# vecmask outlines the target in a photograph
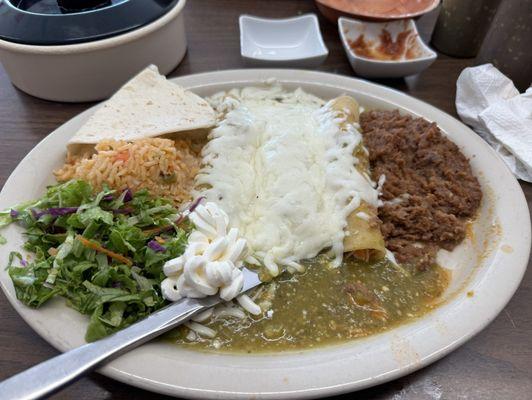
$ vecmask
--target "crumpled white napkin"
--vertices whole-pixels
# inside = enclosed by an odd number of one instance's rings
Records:
[[[456,109],[461,119],[483,137],[499,154],[517,178],[527,181],[532,183],[532,87],[522,94],[515,88],[514,83],[491,64],[485,64],[479,66],[464,69],[457,80]]]

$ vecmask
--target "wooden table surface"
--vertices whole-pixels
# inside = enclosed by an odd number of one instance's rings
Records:
[[[492,324],[466,344],[443,359],[419,371],[398,380],[359,392],[357,398],[391,399],[396,400],[415,399],[532,399],[532,272],[530,268],[514,297]],[[244,67],[239,54],[238,16],[243,13],[272,17],[291,16],[307,12],[317,12],[311,0],[190,0],[185,8],[189,49],[184,61],[170,76],[178,76],[200,72]],[[45,136],[64,122],[87,108],[91,104],[63,104],[44,101],[29,96],[15,89],[10,83],[4,70],[0,68],[0,181],[2,185],[21,159]],[[0,298],[0,380],[56,355],[56,351],[28,327],[12,308],[2,294]],[[405,79],[382,80],[378,83],[398,89],[454,115],[455,82],[461,70],[475,61],[440,56],[430,68],[419,75]],[[116,382],[97,373],[93,373],[52,397],[58,399],[154,399],[163,397]],[[321,29],[330,52],[328,58],[319,70],[350,76],[354,76],[340,43],[336,27],[320,17]],[[529,205],[532,198],[532,185],[522,183]]]

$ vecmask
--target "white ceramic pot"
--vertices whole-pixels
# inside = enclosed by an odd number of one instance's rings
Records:
[[[109,38],[79,44],[46,46],[21,44],[0,40],[0,60],[14,85],[28,94],[48,100],[67,102],[79,102],[100,100],[108,97],[132,76],[150,64],[157,65],[161,73],[166,74],[173,70],[184,57],[186,50],[186,40],[183,10],[187,0],[180,0],[173,8],[160,18],[138,29]]]

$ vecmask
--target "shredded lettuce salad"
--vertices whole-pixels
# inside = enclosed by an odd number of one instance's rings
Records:
[[[85,338],[89,343],[124,328],[167,304],[161,295],[160,283],[164,278],[162,267],[165,262],[182,254],[186,245],[189,224],[167,200],[151,197],[147,191],[132,192],[128,190],[120,192],[106,189],[95,195],[90,184],[80,180],[75,180],[49,187],[41,199],[16,206],[0,213],[0,227],[15,222],[21,224],[25,229],[26,242],[23,249],[30,253],[25,259],[19,252],[11,252],[7,268],[15,288],[17,298],[28,306],[38,308],[56,296],[64,297],[68,305],[83,314],[89,315],[90,319]]]

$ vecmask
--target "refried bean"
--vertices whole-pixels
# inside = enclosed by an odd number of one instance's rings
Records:
[[[482,194],[478,180],[473,175],[468,161],[455,144],[445,137],[435,123],[429,122],[422,118],[415,118],[401,114],[396,111],[368,111],[361,114],[360,121],[365,145],[368,149],[373,180],[377,181],[382,174],[386,177],[382,190],[381,199],[383,203],[379,210],[379,217],[382,222],[382,231],[386,241],[387,248],[393,252],[398,262],[415,264],[419,269],[424,269],[434,264],[437,251],[441,248],[451,250],[465,238],[466,224],[475,214],[480,204]]]

